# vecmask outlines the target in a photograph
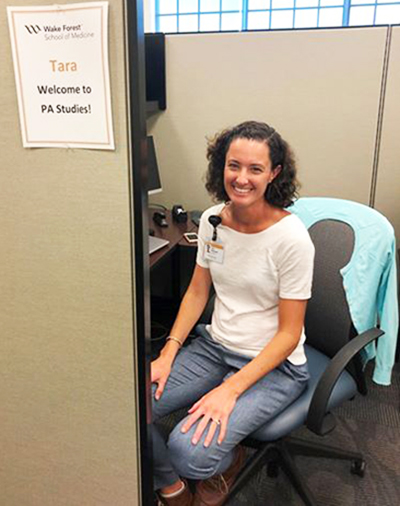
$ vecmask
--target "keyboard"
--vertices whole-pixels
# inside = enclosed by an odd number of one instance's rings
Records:
[[[149,235],[149,253],[150,255],[155,252],[164,247],[168,245],[170,241],[164,239]]]

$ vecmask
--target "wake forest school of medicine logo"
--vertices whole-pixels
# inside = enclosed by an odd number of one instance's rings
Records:
[[[84,30],[84,26],[81,22],[80,24],[45,24],[41,25],[35,24],[25,24],[23,25],[28,34],[34,36],[38,36],[39,34],[47,41],[56,41],[72,39],[95,39],[95,33],[91,30]]]
[[[38,34],[41,30],[41,28],[37,25],[25,25],[25,27],[29,34],[33,35],[34,34]]]

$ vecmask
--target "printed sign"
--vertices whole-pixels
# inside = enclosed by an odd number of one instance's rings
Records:
[[[114,149],[108,61],[108,2],[85,3],[32,7],[7,7],[18,100],[23,147],[51,147],[105,149]]]

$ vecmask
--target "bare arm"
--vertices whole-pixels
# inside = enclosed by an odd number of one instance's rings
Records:
[[[208,301],[210,289],[212,283],[209,270],[196,265],[190,284],[185,294],[181,303],[177,317],[171,330],[171,335],[178,338],[182,342],[184,342],[193,326],[197,321],[201,315]]]
[[[295,349],[300,339],[303,325],[307,301],[297,300],[279,299],[279,327],[275,336],[258,355],[239,371],[219,386],[201,398],[189,411],[191,416],[182,428],[183,433],[187,431],[198,419],[202,417],[191,442],[197,443],[210,420],[219,420],[221,424],[218,439],[219,444],[225,437],[229,416],[241,394],[284,361]],[[211,424],[205,442],[205,446],[210,445],[216,430],[216,424]]]
[[[196,265],[190,284],[182,300],[177,317],[171,330],[170,335],[178,339],[182,343],[185,341],[189,333],[201,315],[207,303],[212,282],[209,270]],[[157,400],[161,397],[165,384],[167,380],[174,360],[179,350],[179,343],[170,339],[166,343],[157,359],[151,364],[151,381],[158,384],[158,387],[155,396]]]

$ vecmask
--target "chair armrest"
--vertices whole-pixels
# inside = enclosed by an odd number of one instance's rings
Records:
[[[334,428],[334,422],[333,418],[325,420],[327,407],[332,391],[336,384],[339,377],[351,360],[368,344],[385,333],[381,330],[376,328],[372,328],[356,336],[350,341],[334,356],[318,382],[310,403],[306,424],[311,431],[319,435],[324,435]]]

